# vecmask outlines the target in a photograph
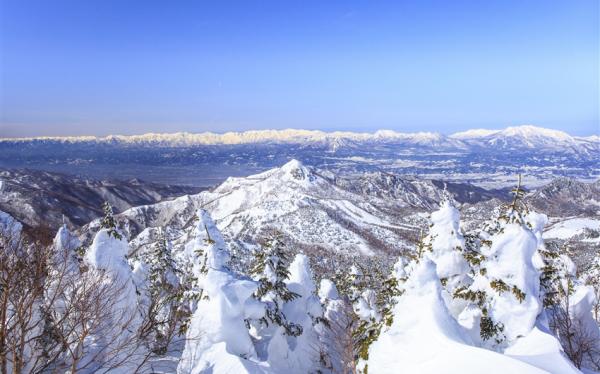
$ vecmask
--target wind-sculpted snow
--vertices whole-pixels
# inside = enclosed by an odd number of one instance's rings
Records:
[[[548,371],[511,357],[473,346],[471,339],[451,315],[446,306],[441,294],[441,289],[434,262],[425,259],[411,269],[411,276],[404,287],[405,293],[400,299],[394,310],[394,324],[371,346],[368,366],[369,372],[386,374],[402,372],[417,373],[438,373],[442,372],[455,373],[548,373]],[[563,361],[559,351],[553,351],[553,360]],[[576,369],[565,363],[569,371],[560,371],[560,373],[577,373]]]
[[[521,203],[518,192],[512,203],[501,207],[496,218],[483,225],[478,235],[480,242],[466,241],[461,232],[458,212],[447,199],[432,215],[429,233],[411,261],[401,257],[394,267],[393,274],[399,285],[399,292],[395,299],[392,325],[383,327],[380,337],[370,346],[367,364],[369,372],[384,373],[408,372],[423,373],[455,372],[466,373],[579,373],[576,367],[593,368],[597,350],[600,346],[600,330],[592,312],[596,303],[592,287],[584,285],[583,281],[595,283],[599,277],[598,266],[581,280],[577,279],[576,267],[565,253],[546,246],[541,234],[548,220],[546,215],[527,210]],[[465,256],[461,263],[447,260],[453,255]],[[589,352],[577,359],[577,352]]]
[[[299,326],[299,336],[290,336],[282,333],[282,328],[271,324],[274,334],[261,335],[259,331],[251,335],[248,321],[258,321],[265,317],[266,305],[255,297],[260,282],[244,278],[230,271],[227,266],[229,252],[210,216],[204,211],[199,211],[195,234],[188,245],[203,251],[204,256],[189,257],[197,277],[198,284],[202,289],[203,294],[198,302],[186,334],[186,344],[176,372],[183,374],[216,373],[256,374],[261,373],[303,373],[314,372],[319,362],[318,352],[314,348],[318,339],[313,319],[323,315],[306,256],[298,255],[290,266],[288,284],[292,292],[296,292],[297,297],[283,305],[283,312],[289,322]],[[266,352],[258,353],[254,343],[259,341],[266,342],[267,348]]]

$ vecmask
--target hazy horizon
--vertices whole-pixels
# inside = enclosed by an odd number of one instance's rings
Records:
[[[432,1],[380,3],[346,2],[308,3],[271,2],[207,3],[200,2],[158,3],[154,2],[2,0],[0,14],[0,137],[63,136],[189,132],[218,132],[294,128],[313,130],[372,132],[380,128],[404,132],[430,131],[448,134],[473,128],[496,129],[527,124],[558,130],[581,136],[600,134],[599,41],[598,1],[591,0],[551,3],[541,1],[519,2]]]

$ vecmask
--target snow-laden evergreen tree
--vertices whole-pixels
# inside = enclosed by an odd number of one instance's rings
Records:
[[[270,340],[268,348],[268,355],[270,366],[274,372],[281,372],[316,373],[322,370],[320,351],[320,345],[318,332],[320,325],[324,323],[322,305],[317,295],[312,273],[307,256],[298,253],[289,266],[289,278],[285,281],[289,291],[298,296],[281,305],[281,311],[288,323],[298,327],[302,333],[291,336],[283,326],[277,327]]]
[[[281,234],[277,232],[270,232],[263,246],[255,252],[255,259],[250,271],[251,276],[258,282],[258,288],[254,295],[256,299],[266,304],[265,314],[260,320],[258,324],[254,324],[259,331],[258,335],[272,335],[274,330],[282,328],[286,335],[294,337],[302,334],[302,326],[288,320],[283,310],[285,304],[301,296],[290,290],[286,282],[290,278],[290,273],[288,267],[290,262],[288,250],[284,242]],[[272,331],[266,334],[265,329]]]
[[[336,285],[330,280],[322,278],[318,292],[321,302],[324,307],[324,312],[323,316],[326,322],[316,326],[321,344],[320,345],[320,358],[321,364],[326,372],[337,373],[348,373],[353,370],[354,360],[354,352],[352,332],[352,326],[354,323],[354,317],[351,305],[338,292]]]
[[[377,268],[370,269],[369,273],[357,264],[353,264],[350,269],[349,276],[349,297],[353,308],[355,321],[352,327],[352,331],[354,351],[354,359],[358,372],[365,372],[365,366],[368,359],[369,346],[377,339],[382,329],[390,320],[390,312],[392,305],[392,295],[396,293],[396,284],[395,280],[388,278],[384,278]],[[375,284],[379,290],[377,293],[369,284]]]
[[[102,208],[104,216],[101,218],[100,226],[102,229],[106,229],[109,235],[114,236],[115,239],[121,239],[121,235],[118,231],[114,217],[113,209],[109,202],[103,202]]]
[[[178,333],[182,319],[186,313],[182,304],[183,289],[180,284],[179,277],[180,272],[172,254],[171,244],[164,229],[159,228],[158,237],[151,249],[144,257],[144,261],[147,267],[147,281],[146,286],[148,297],[146,309],[147,316],[142,333],[150,343],[153,351],[161,355],[166,352],[170,343]]]
[[[203,295],[198,302],[186,333],[186,344],[176,372],[183,374],[216,373],[259,373],[268,372],[268,364],[260,361],[245,322],[247,320],[260,318],[264,313],[264,305],[251,297],[257,290],[257,283],[247,279],[242,279],[230,271],[227,265],[229,258],[229,252],[222,236],[207,212],[200,210],[196,224],[196,234],[186,246],[186,255],[189,260],[195,262],[194,267]],[[195,251],[201,244],[204,249],[201,257],[197,256]]]
[[[203,210],[198,210],[194,217],[194,228],[189,241],[185,244],[184,253],[183,268],[181,271],[181,282],[183,289],[182,299],[188,302],[190,311],[194,311],[197,303],[205,296],[204,288],[206,275],[209,269],[209,257],[210,253],[224,253],[222,257],[224,260],[223,266],[227,267],[230,255],[228,250],[225,246],[221,233],[216,229],[212,231],[207,222],[213,224],[209,214]]]
[[[135,284],[133,271],[127,260],[129,249],[128,243],[115,227],[103,228],[97,232],[90,247],[85,251],[84,262],[87,266],[87,271],[96,276],[97,282],[110,288],[110,298],[102,301],[108,304],[102,306],[106,311],[105,316],[94,332],[94,338],[97,342],[98,353],[100,357],[111,354],[111,362],[128,361],[131,367],[125,367],[119,370],[126,372],[137,365],[135,361],[131,356],[139,347],[136,340],[142,321],[141,309],[139,303],[139,294]],[[99,372],[110,369],[110,362],[108,367],[97,368]],[[94,357],[95,352],[90,352],[90,356]]]
[[[431,252],[430,259],[436,263],[436,269],[443,284],[450,294],[452,293],[459,283],[465,284],[469,266],[464,256],[465,244],[465,240],[462,234],[459,226],[460,220],[460,214],[453,204],[452,199],[446,192],[440,204],[440,208],[431,214],[430,219],[429,233],[423,240],[423,246]]]
[[[524,278],[527,292],[541,284],[538,269],[543,263],[537,251],[541,241],[542,216],[529,213],[524,228],[515,223],[499,223],[499,229],[490,238],[493,247],[502,244],[494,253],[482,251],[480,266],[474,266],[478,272],[467,271],[475,280],[470,286],[481,285],[481,290],[473,287],[457,288],[468,302],[458,317],[447,306],[453,302],[445,297],[446,292],[437,270],[432,251],[426,250],[407,264],[402,258],[394,268],[401,294],[395,298],[391,326],[382,329],[378,339],[370,345],[365,369],[375,373],[416,372],[438,372],[457,368],[466,373],[495,372],[537,372],[576,373],[577,369],[565,358],[560,345],[544,323],[544,314],[540,314],[542,294],[534,295],[537,301],[529,303],[536,309],[527,309],[509,289],[498,295],[485,274],[500,274],[501,270],[509,280],[518,281]],[[487,308],[487,317],[499,319],[505,328],[502,332],[512,337],[499,344],[494,340],[494,345],[481,337],[478,324],[482,318],[482,308]],[[506,354],[499,354],[479,347],[493,348]],[[482,307],[477,303],[479,296],[483,300]],[[516,236],[501,236],[506,233],[517,234]],[[512,296],[506,300],[499,296]],[[468,250],[477,251],[477,247]]]
[[[404,258],[400,257],[395,264],[390,275],[386,278],[378,295],[378,303],[380,312],[382,317],[381,320],[381,328],[385,328],[391,326],[393,319],[393,309],[397,301],[397,297],[401,296],[402,292],[401,285],[406,281],[407,275],[405,271],[406,261]]]
[[[518,337],[526,335],[533,327],[542,307],[540,300],[539,267],[534,262],[539,256],[537,249],[539,245],[538,237],[532,228],[543,229],[543,224],[539,225],[535,220],[543,218],[539,216],[528,216],[529,211],[522,200],[523,194],[520,181],[513,191],[513,201],[501,208],[498,216],[480,233],[481,243],[480,251],[481,257],[476,261],[478,270],[474,274],[471,284],[464,284],[454,289],[453,297],[465,300],[470,303],[459,317],[459,321],[472,332],[473,338],[479,337],[481,343],[490,346],[501,346],[513,343]]]

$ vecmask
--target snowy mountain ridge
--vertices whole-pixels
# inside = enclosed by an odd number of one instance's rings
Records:
[[[446,190],[457,202],[467,204],[467,212],[478,212],[507,199],[507,190],[486,190],[465,184],[407,178],[380,172],[354,176],[338,176],[330,172],[307,166],[297,160],[292,160],[280,167],[246,177],[231,177],[215,188],[193,195],[186,195],[173,200],[131,208],[116,216],[121,228],[132,241],[148,228],[167,226],[177,230],[186,230],[198,208],[207,210],[229,243],[236,243],[243,247],[256,241],[265,227],[277,227],[292,242],[303,249],[350,254],[370,254],[378,252],[400,253],[411,245],[417,237],[426,212],[436,209]],[[594,184],[572,182],[552,204],[538,192],[527,198],[544,212],[554,213],[555,207],[569,204],[569,211],[577,212],[590,210],[584,200],[596,198],[599,192]],[[563,197],[576,187],[576,191],[587,191],[581,202]],[[81,230],[86,235],[94,231],[99,224],[98,219]],[[558,180],[547,187],[565,184]]]
[[[589,137],[574,137],[564,132],[528,125],[514,127],[509,127],[503,130],[490,130],[478,129],[455,133],[449,136],[434,132],[427,132],[405,133],[392,130],[379,130],[372,133],[343,131],[327,132],[316,130],[288,129],[278,130],[256,130],[241,132],[214,133],[210,132],[198,133],[179,132],[175,133],[149,133],[141,135],[110,135],[105,137],[87,136],[10,138],[0,138],[0,142],[42,142],[46,141],[68,143],[94,142],[99,143],[142,144],[157,144],[176,147],[181,147],[197,145],[231,145],[261,143],[326,143],[347,140],[362,142],[375,142],[398,141],[425,145],[446,144],[459,147],[469,145],[469,141],[485,139],[491,141],[497,137],[502,138],[519,138],[524,143],[534,145],[536,141],[549,142],[547,141],[574,143],[581,141],[597,142],[597,134]]]
[[[398,251],[409,244],[399,235],[399,230],[414,230],[412,226],[397,221],[388,211],[410,206],[407,202],[400,200],[390,203],[379,197],[362,195],[346,190],[320,175],[317,171],[296,160],[292,160],[281,167],[244,178],[229,178],[215,189],[152,205],[131,208],[117,216],[124,232],[132,239],[147,228],[167,225],[183,230],[198,209],[205,209],[210,213],[217,226],[229,241],[255,241],[265,227],[276,227],[291,240],[304,247],[317,247],[327,250],[368,254],[384,249]],[[99,221],[95,221],[82,231],[93,232]]]

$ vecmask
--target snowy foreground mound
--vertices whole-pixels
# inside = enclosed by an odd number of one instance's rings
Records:
[[[393,322],[370,347],[367,365],[370,373],[576,373],[580,372],[567,357],[558,338],[565,340],[572,352],[573,345],[582,344],[585,339],[573,338],[578,334],[586,335],[585,344],[591,344],[598,348],[598,326],[592,317],[591,309],[595,301],[592,289],[574,281],[574,266],[567,257],[549,252],[540,236],[547,217],[532,212],[528,213],[516,199],[503,210],[496,221],[489,223],[480,235],[481,244],[477,251],[465,242],[458,227],[458,212],[447,200],[431,217],[430,235],[424,239],[424,252],[408,264],[401,258],[395,266],[395,277],[401,285],[400,293],[392,312]],[[560,327],[579,325],[579,329]],[[579,365],[586,367],[585,359]]]
[[[405,293],[396,306],[394,312],[394,324],[372,345],[369,360],[369,372],[376,373],[527,373],[578,373],[577,369],[563,356],[561,347],[554,337],[535,328],[510,354],[502,354],[474,346],[470,337],[450,314],[442,297],[442,292],[434,263],[427,260],[419,264],[405,287]]]

